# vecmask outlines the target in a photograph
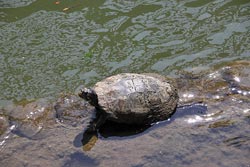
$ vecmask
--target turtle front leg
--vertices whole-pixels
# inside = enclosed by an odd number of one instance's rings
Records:
[[[104,124],[107,119],[108,116],[107,113],[106,113],[102,111],[97,111],[97,115],[95,124],[95,128],[98,129]]]
[[[90,123],[85,132],[88,133],[90,133],[97,132],[97,131],[105,122],[108,116],[105,112],[98,110],[96,110],[96,114],[95,118],[91,121],[90,122]]]

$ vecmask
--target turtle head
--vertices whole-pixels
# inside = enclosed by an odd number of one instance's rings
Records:
[[[98,107],[98,98],[96,93],[93,89],[89,88],[83,88],[85,89],[81,89],[79,94],[78,95],[82,98],[87,101],[92,105],[96,107]]]

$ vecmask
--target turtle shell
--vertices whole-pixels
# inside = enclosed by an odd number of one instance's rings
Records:
[[[151,123],[167,119],[173,114],[177,105],[178,99],[178,95],[176,87],[173,80],[157,74],[143,74],[125,73],[115,75],[107,78],[95,84],[94,89],[98,97],[98,102],[100,109],[108,114],[108,119],[117,122],[121,123],[134,124],[140,124]]]

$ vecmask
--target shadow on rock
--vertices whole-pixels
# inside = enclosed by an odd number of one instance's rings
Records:
[[[136,135],[143,132],[152,126],[153,125],[131,125],[119,123],[114,122],[110,121],[108,121],[99,129],[99,133],[102,137],[106,138],[114,136],[123,137],[127,136],[131,136]]]
[[[161,121],[162,123],[160,124],[156,123],[149,125],[134,125],[118,123],[111,121],[107,121],[100,127],[98,131],[94,131],[88,130],[88,128],[82,133],[76,136],[74,142],[74,146],[78,147],[82,146],[84,151],[88,151],[92,149],[99,137],[100,138],[118,137],[122,137],[135,136],[140,134],[144,134],[145,131],[149,129],[155,129],[150,127],[154,127],[164,126],[172,122],[176,119],[180,117],[184,117],[188,115],[193,115],[195,114],[202,115],[206,114],[207,110],[207,106],[205,104],[201,103],[194,103],[196,104],[192,104],[183,106],[177,108],[175,113],[176,114],[172,115],[171,119],[165,121]],[[155,124],[159,124],[158,125],[154,126]]]
[[[86,129],[84,132],[77,135],[74,140],[74,146],[77,147],[82,147],[83,151],[90,151],[94,146],[98,138],[106,138],[114,136],[124,137],[127,136],[132,136],[143,132],[150,127],[152,126],[150,125],[145,126],[139,125],[130,125],[117,123],[110,121],[106,121],[98,131],[93,131]]]

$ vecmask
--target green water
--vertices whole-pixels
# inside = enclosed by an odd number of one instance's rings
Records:
[[[8,0],[0,0],[0,109],[5,106],[14,108],[11,116],[22,119],[20,125],[14,125],[27,133],[25,137],[17,137],[10,132],[8,138],[0,138],[1,163],[10,166],[37,166],[41,163],[48,166],[139,166],[165,166],[167,162],[172,166],[203,166],[204,162],[210,166],[221,166],[250,165],[248,161],[249,145],[249,83],[247,77],[249,68],[243,72],[243,89],[246,94],[236,95],[225,100],[207,102],[210,113],[220,113],[211,118],[214,122],[214,117],[220,121],[211,123],[204,119],[200,125],[185,123],[186,119],[182,118],[176,120],[168,125],[157,126],[139,135],[122,138],[116,137],[105,139],[99,139],[91,152],[85,153],[80,149],[74,146],[74,140],[79,141],[77,137],[83,127],[74,130],[65,129],[54,123],[46,129],[47,120],[41,121],[44,132],[35,140],[27,139],[28,133],[36,131],[37,126],[29,125],[30,119],[26,120],[36,110],[35,117],[39,117],[40,109],[48,108],[48,103],[40,105],[36,100],[42,98],[54,103],[62,92],[75,93],[81,85],[90,86],[108,76],[123,72],[135,72],[139,73],[152,72],[177,78],[180,71],[210,71],[215,65],[233,62],[240,60],[245,61],[250,60],[250,0],[187,0],[183,1],[175,0],[164,1],[156,0],[117,1],[111,0],[104,1],[88,0]],[[212,84],[206,93],[205,87],[201,92],[208,94],[216,89],[220,91],[220,87]],[[201,82],[187,87],[195,94],[197,90],[191,88],[195,86],[200,87]],[[18,105],[36,101],[25,108]],[[3,116],[0,121],[11,115]]]
[[[79,85],[90,85],[107,76],[122,72],[155,72],[167,75],[174,75],[174,70],[184,70],[196,68],[207,68],[216,63],[250,58],[250,23],[249,19],[250,13],[250,4],[247,0],[235,1],[121,1],[87,1],[73,0],[69,1],[63,0],[57,5],[52,0],[38,0],[24,6],[11,8],[11,1],[8,8],[0,8],[1,27],[0,32],[0,100],[3,105],[11,101],[19,101],[25,99],[34,99],[42,97],[55,97],[62,91],[74,92]],[[63,13],[65,7],[70,8]],[[0,1],[2,7],[4,2]]]

